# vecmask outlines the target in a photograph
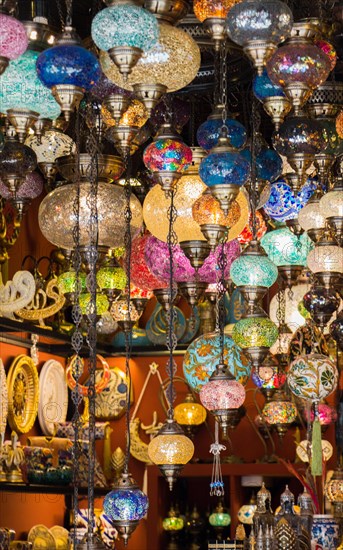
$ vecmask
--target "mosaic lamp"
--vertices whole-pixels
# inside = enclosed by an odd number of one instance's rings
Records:
[[[256,176],[258,180],[273,182],[281,175],[282,169],[282,160],[279,154],[275,150],[270,148],[266,146],[262,146],[258,152],[256,156],[255,162],[256,172]],[[241,153],[251,164],[251,152],[249,148],[245,148]]]
[[[252,374],[252,380],[257,387],[261,389],[262,393],[268,397],[273,394],[275,389],[279,389],[283,386],[287,379],[287,375],[280,366],[278,361],[275,356],[269,354],[263,362],[258,368],[256,368]]]
[[[231,522],[231,518],[229,514],[224,510],[223,506],[220,502],[216,508],[214,512],[210,515],[209,520],[210,525],[216,528],[217,527],[227,527]]]
[[[262,75],[255,75],[253,82],[253,91],[258,100],[262,102],[265,111],[271,118],[275,126],[276,130],[278,130],[285,117],[288,115],[291,110],[292,105],[288,98],[286,97],[282,87],[278,84],[274,84],[270,79],[267,73],[266,69],[264,69]]]
[[[44,184],[44,180],[40,174],[36,172],[31,172],[25,176],[24,180],[15,191],[12,188],[11,192],[6,185],[0,180],[0,196],[11,201],[11,202],[15,207],[17,212],[18,220],[21,220],[27,209],[31,201],[42,193]]]
[[[316,242],[325,227],[326,221],[320,207],[320,198],[315,194],[311,199],[298,214],[298,221],[301,227],[301,228],[305,230],[312,241]]]
[[[3,148],[0,153],[0,177],[3,183],[9,190],[12,196],[15,196],[21,184],[23,184],[27,175],[35,170],[37,166],[37,157],[33,150],[29,147],[19,142],[14,135],[14,131],[8,137]]]
[[[296,407],[289,399],[283,390],[280,389],[275,391],[272,401],[267,402],[263,407],[262,414],[264,421],[270,426],[275,427],[280,438],[282,438],[286,433],[289,427],[295,420],[297,416],[297,411]]]
[[[333,503],[343,503],[343,472],[341,468],[335,470],[329,482],[326,483],[325,488],[325,495],[328,500]]]
[[[197,140],[200,147],[207,151],[209,151],[218,144],[221,128],[223,125],[222,115],[223,109],[223,105],[219,104],[214,107],[213,113],[207,118],[207,120],[200,125],[197,131]],[[238,121],[228,117],[225,121],[225,125],[227,129],[227,136],[231,146],[237,149],[241,149],[245,145],[247,138],[247,132],[244,126]]]
[[[121,74],[127,76],[138,61],[144,51],[150,50],[156,43],[159,33],[158,25],[156,17],[151,13],[133,2],[127,1],[118,3],[111,1],[107,1],[108,7],[100,11],[94,18],[92,22],[91,34],[94,42],[99,49],[108,52],[112,60],[119,69]]]
[[[1,42],[0,45],[0,74],[4,73],[10,61],[15,59],[22,55],[27,50],[28,44],[28,40],[26,30],[22,23],[13,17],[5,13],[0,13]]]
[[[72,27],[67,26],[63,33],[54,46],[45,50],[39,55],[36,65],[38,77],[47,88],[50,88],[55,98],[60,105],[66,119],[69,120],[71,113],[78,108],[85,91],[89,91],[95,83],[99,80],[101,73],[100,65],[96,56],[91,52],[82,46],[80,40]]]
[[[250,213],[249,217],[248,222],[242,231],[238,236],[238,241],[243,245],[249,243],[253,239],[252,222],[252,216]],[[256,211],[256,236],[259,241],[267,231],[267,226],[263,216],[260,211]]]
[[[184,525],[184,519],[178,515],[176,511],[172,505],[168,512],[168,516],[167,517],[163,519],[162,525],[163,529],[164,530],[168,532],[177,532],[183,529]]]
[[[234,325],[232,337],[237,346],[239,346],[251,356],[252,362],[255,367],[259,365],[266,356],[269,351],[269,348],[274,344],[278,337],[278,331],[277,327],[267,316],[263,316],[260,314],[255,314],[254,316],[241,319]]]
[[[200,400],[203,406],[212,413],[222,430],[223,438],[227,437],[227,432],[230,425],[230,420],[233,414],[235,415],[238,408],[243,405],[245,398],[245,390],[242,384],[236,380],[229,370],[227,365],[220,363],[210,377],[208,381],[201,389],[199,394]]]
[[[74,232],[75,220],[73,205],[78,195],[78,184],[67,184],[57,188],[48,194],[40,204],[38,218],[40,229],[49,242],[59,247],[71,250],[75,248]],[[97,188],[97,204],[99,227],[98,242],[99,246],[108,249],[123,246],[125,234],[125,215],[126,201],[124,189],[120,186],[99,182]],[[91,191],[91,184],[83,181],[80,186],[79,198],[80,210],[80,247],[87,247],[89,240],[90,209],[87,198]],[[142,224],[142,211],[139,200],[132,194],[130,199],[132,216],[131,229],[133,236],[138,232]]]
[[[287,374],[288,386],[295,396],[304,399],[318,402],[327,397],[336,389],[338,380],[338,372],[336,366],[327,356],[320,354],[313,353],[308,355],[298,356],[291,364]]]
[[[158,433],[150,442],[148,446],[148,454],[151,461],[159,467],[168,482],[170,490],[172,490],[174,481],[181,471],[183,466],[189,462],[193,456],[194,452],[194,446],[192,442],[184,433],[180,425],[175,420],[168,418]]]
[[[291,38],[283,45],[276,50],[268,60],[266,66],[269,78],[276,84],[283,86],[287,96],[292,102],[296,114],[298,114],[300,109],[310,97],[312,91],[326,80],[331,69],[331,62],[329,58],[322,50],[322,49],[313,43],[313,38],[317,32],[316,27],[307,21],[302,22],[300,21],[293,25]]]
[[[174,412],[174,417],[177,423],[182,427],[186,434],[188,436],[192,438],[194,435],[198,427],[205,422],[207,414],[206,415],[206,410],[201,404],[196,402],[192,394],[193,393],[188,393],[185,398],[184,401],[176,406]]]
[[[199,174],[203,182],[209,187],[211,192],[218,200],[225,215],[228,214],[229,207],[232,202],[238,195],[241,186],[245,184],[248,179],[250,172],[250,162],[230,145],[227,129],[224,125],[221,130],[217,145],[211,149],[210,153],[201,162],[199,170]]]
[[[309,179],[304,185],[302,189],[298,194],[292,188],[285,180],[281,178],[271,184],[269,200],[264,205],[264,211],[273,219],[280,222],[283,222],[297,218],[300,211],[306,204],[316,189],[316,184]]]
[[[336,286],[341,280],[343,272],[343,250],[337,243],[330,230],[324,229],[315,246],[308,255],[307,260],[308,267],[314,274],[317,281],[324,287]]]
[[[11,61],[5,73],[0,76],[0,111],[7,116],[11,123],[15,128],[19,137],[20,141],[24,141],[29,129],[33,129],[39,118],[45,118],[53,120],[59,117],[61,109],[50,90],[43,85],[38,77],[36,69],[36,63],[39,53],[32,50],[28,50],[16,59]]]
[[[309,291],[304,295],[303,300],[304,307],[310,314],[314,322],[323,330],[330,320],[334,312],[339,308],[341,301],[339,294],[332,288],[321,287],[315,284],[314,284]]]
[[[252,61],[259,74],[262,74],[264,66],[267,60],[276,49],[278,44],[290,36],[293,23],[293,18],[291,10],[285,3],[278,0],[245,0],[233,6],[229,12],[227,18],[227,30],[229,37],[236,43],[243,47],[243,50]]]
[[[320,425],[324,428],[336,422],[338,417],[336,409],[332,406],[328,404],[323,402],[318,404],[318,416]],[[305,409],[305,416],[304,414],[306,420],[314,421],[314,413],[312,410],[309,415],[307,409]]]
[[[229,11],[238,0],[216,0],[214,3],[213,0],[194,0],[193,5],[193,10],[195,15],[200,22],[203,23],[206,29],[214,41],[215,49],[219,51],[220,43],[226,38],[226,17]]]
[[[137,235],[132,241],[131,264],[131,281],[140,288],[145,291],[152,291],[158,289],[166,289],[167,283],[155,276],[148,266],[145,257],[145,250],[149,245],[151,235],[146,234],[144,235]]]
[[[130,536],[137,526],[139,522],[147,513],[149,504],[147,496],[140,490],[138,486],[129,473],[123,473],[115,483],[113,489],[105,496],[103,505],[104,511],[106,515],[117,530],[126,545]]]
[[[341,246],[343,242],[343,187],[341,178],[338,177],[333,189],[324,194],[320,200],[319,206],[321,214],[325,217],[329,226],[335,233],[338,242]]]

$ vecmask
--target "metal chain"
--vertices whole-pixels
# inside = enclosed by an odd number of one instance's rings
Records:
[[[73,0],[65,0],[66,6],[66,26],[72,26],[72,16],[73,4]]]
[[[169,403],[168,418],[172,419],[174,415],[173,403],[174,403],[176,397],[173,383],[174,375],[176,374],[177,366],[173,356],[174,351],[177,345],[177,339],[175,333],[175,325],[177,314],[174,305],[174,300],[177,292],[177,288],[174,283],[174,270],[173,259],[174,247],[177,243],[177,237],[174,229],[174,225],[177,215],[177,211],[174,204],[175,193],[173,189],[169,194],[170,198],[170,205],[168,211],[169,226],[167,239],[169,259],[169,268],[168,311],[167,317],[168,323],[168,329],[166,343],[169,353],[169,357],[166,366],[166,371],[170,382],[166,389],[166,395]]]
[[[256,157],[259,144],[259,140],[257,135],[260,129],[261,117],[259,102],[255,96],[251,94],[252,98],[251,139],[251,158],[250,181],[249,198],[251,214],[252,237],[254,241],[257,237],[257,229],[258,231],[257,218],[258,192],[256,168]]]
[[[282,355],[282,350],[281,333],[280,328],[285,325],[285,310],[286,306],[285,295],[285,290],[283,286],[281,277],[279,275],[278,281],[277,304],[276,318],[278,322],[279,333],[278,340],[278,354]]]
[[[95,386],[95,381],[97,358],[97,282],[96,278],[98,261],[98,210],[97,205],[98,183],[98,144],[99,138],[96,132],[97,125],[95,123],[89,131],[86,146],[87,151],[90,157],[90,164],[88,176],[89,185],[89,192],[86,200],[90,214],[88,227],[89,243],[87,247],[88,259],[88,273],[86,281],[87,287],[89,294],[89,302],[87,308],[87,336],[86,338],[89,350],[89,380],[88,387],[89,421],[89,441],[88,464],[88,530],[87,545],[92,541],[95,527],[94,504],[95,498],[94,494],[95,454],[95,399],[96,395]],[[89,101],[84,112],[86,116],[99,116],[98,111],[92,111],[92,105]]]
[[[218,309],[219,331],[219,341],[221,353],[221,363],[224,363],[224,332],[226,315],[225,306],[226,280],[225,276],[226,270],[228,263],[226,254],[224,244],[219,245],[220,248],[218,256],[218,267],[220,275],[217,287],[218,299]]]
[[[227,56],[227,45],[225,40],[221,42],[220,51],[220,70],[221,80],[220,78],[221,86],[221,102],[223,107],[222,112],[222,123],[223,127],[226,127],[227,113],[227,68],[226,64]]]
[[[219,50],[215,50],[214,55],[214,90],[213,97],[214,105],[218,104],[222,95],[221,88],[220,70],[221,66],[220,62],[221,58],[221,47]]]
[[[126,179],[124,188],[126,201],[125,214],[125,234],[124,241],[126,253],[125,261],[126,275],[126,289],[127,315],[128,325],[124,333],[125,335],[125,370],[127,382],[126,391],[126,453],[124,471],[128,474],[131,444],[130,433],[130,407],[131,385],[132,384],[131,377],[130,363],[132,348],[131,306],[131,298],[130,294],[131,282],[131,264],[132,246],[131,223],[132,218],[131,203],[131,196],[132,192],[131,183],[131,161],[130,152],[128,151],[125,159],[126,173]]]
[[[64,30],[65,26],[65,15],[64,11],[62,7],[62,2],[61,0],[57,0],[57,8],[60,21],[62,31]]]

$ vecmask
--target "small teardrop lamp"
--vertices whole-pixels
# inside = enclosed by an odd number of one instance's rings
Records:
[[[24,182],[27,175],[35,170],[37,166],[37,158],[35,152],[29,147],[19,142],[16,136],[14,128],[11,126],[7,132],[7,138],[4,146],[0,154],[0,178],[9,190],[13,197],[16,195],[20,187]]]
[[[260,305],[261,300],[267,291],[275,282],[278,276],[278,270],[276,265],[270,260],[262,247],[257,240],[253,240],[244,250],[240,256],[231,264],[230,275],[231,279],[245,299],[248,304],[248,309],[251,313],[256,305]]]
[[[333,230],[338,242],[342,247],[343,241],[343,182],[342,175],[336,179],[334,187],[321,198],[319,204],[320,212],[325,218],[329,226]]]
[[[226,364],[220,362],[210,377],[208,382],[200,389],[200,400],[203,406],[212,413],[221,428],[224,439],[227,437],[231,418],[236,415],[238,409],[243,405],[245,398],[245,390],[242,384],[236,380],[229,370]]]
[[[342,280],[343,270],[343,249],[338,244],[332,232],[327,228],[325,228],[315,245],[314,249],[309,252],[307,259],[307,263],[308,267],[312,272],[320,285],[326,288],[337,288]]]
[[[102,50],[108,52],[112,60],[119,69],[120,73],[126,77],[132,70],[144,52],[154,46],[158,38],[159,31],[157,21],[155,16],[145,9],[141,7],[133,1],[126,0],[118,2],[117,0],[107,0],[106,3],[108,7],[100,11],[93,19],[91,32],[93,40],[97,47]]]
[[[152,173],[155,181],[160,184],[163,190],[167,193],[175,189],[178,181],[184,172],[190,165],[192,161],[192,150],[182,140],[181,136],[172,130],[170,123],[163,124],[163,125],[151,144],[147,146],[143,154],[143,160],[145,165]]]
[[[254,313],[249,313],[249,317],[241,318],[234,326],[232,334],[233,341],[251,356],[253,366],[257,368],[268,354],[270,348],[276,341],[278,337],[278,327],[271,321],[267,315],[261,308],[257,308]]]
[[[66,26],[60,38],[56,41],[56,45],[43,51],[39,56],[37,60],[37,74],[43,84],[48,88],[50,88],[57,102],[58,102],[67,121],[69,121],[71,113],[78,108],[85,92],[90,90],[95,83],[99,80],[101,74],[100,65],[95,55],[82,46],[81,42],[74,29],[70,26]]]
[[[108,96],[103,103],[101,109],[101,117],[105,124],[109,127],[105,135],[107,140],[113,142],[116,148],[124,158],[128,153],[133,154],[136,149],[133,144],[139,139],[139,132],[148,119],[148,114],[147,110],[142,102],[136,99],[131,99],[124,94],[117,94]]]
[[[112,524],[117,530],[126,547],[129,538],[137,526],[139,522],[147,513],[149,504],[147,496],[141,491],[136,483],[129,473],[124,472],[115,483],[112,490],[105,496],[103,506],[105,514]]]
[[[299,110],[306,102],[309,98],[313,90],[326,80],[331,70],[331,63],[329,58],[313,41],[318,31],[316,26],[310,21],[304,21],[294,23],[291,36],[287,42],[276,50],[274,54],[270,57],[266,65],[268,75],[274,84],[283,86],[287,96],[293,104],[295,115],[299,114]]]
[[[236,43],[242,46],[244,52],[251,60],[257,70],[258,74],[262,74],[264,65],[276,49],[279,43],[287,39],[291,34],[293,19],[292,11],[285,3],[278,0],[244,0],[232,7],[229,12],[227,18],[227,30],[229,37]]]
[[[228,128],[224,125],[221,129],[217,145],[212,148],[207,157],[202,160],[199,169],[199,174],[202,180],[209,188],[211,192],[218,200],[225,215],[228,216],[229,207],[232,202],[237,196],[242,186],[247,182],[250,171],[250,162],[238,151],[233,148],[228,137]]]
[[[229,11],[238,0],[221,0],[214,2],[211,0],[194,0],[193,5],[193,10],[195,15],[200,22],[205,24],[204,26],[214,42],[215,51],[219,51],[220,45],[226,38],[226,17]]]
[[[271,118],[274,124],[276,130],[278,130],[285,118],[289,113],[291,111],[292,105],[290,101],[286,96],[283,89],[280,85],[274,84],[270,79],[267,73],[266,69],[264,69],[262,75],[255,75],[253,82],[253,91],[258,100],[262,102],[265,111]]]
[[[22,23],[10,15],[9,15],[4,4],[0,8],[0,26],[1,32],[0,55],[0,75],[4,73],[8,66],[9,62],[17,58],[27,50],[28,44],[28,40],[26,30]]]
[[[158,466],[166,479],[169,485],[171,491],[175,481],[185,464],[189,462],[193,456],[194,452],[194,446],[192,442],[184,433],[180,425],[173,418],[168,418],[163,425],[156,436],[150,442],[148,448],[148,454],[151,461]]]
[[[328,140],[320,123],[301,114],[300,116],[292,116],[288,117],[273,136],[273,143],[274,147],[279,154],[286,156],[288,161],[292,168],[296,173],[298,178],[297,187],[300,189],[307,179],[307,171],[315,159],[315,155],[325,151],[328,145]]]
[[[291,424],[294,422],[297,416],[297,408],[282,389],[275,390],[275,392],[272,400],[267,402],[264,406],[262,412],[263,419],[267,424],[269,426],[275,427],[280,439],[283,438]]]

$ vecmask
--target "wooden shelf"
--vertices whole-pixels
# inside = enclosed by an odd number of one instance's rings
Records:
[[[19,493],[23,492],[33,494],[50,494],[73,495],[74,490],[72,485],[40,485],[36,484],[16,483],[0,483],[0,491],[2,492]],[[106,487],[102,488],[99,487],[94,489],[95,496],[105,496],[111,489],[110,487]],[[86,496],[88,493],[88,487],[79,487],[78,492],[81,496]]]

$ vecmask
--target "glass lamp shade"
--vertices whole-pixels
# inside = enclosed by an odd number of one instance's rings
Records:
[[[187,401],[186,397],[186,401],[177,405],[175,408],[174,413],[175,420],[182,426],[198,426],[205,422],[207,414],[205,408],[201,404],[196,402],[193,400]]]
[[[38,77],[36,69],[36,63],[39,53],[32,50],[28,50],[22,55],[10,63],[4,74],[0,75],[0,111],[5,114],[8,109],[27,109],[38,113],[42,118],[57,119],[61,112],[61,109],[49,89],[42,84]]]
[[[287,400],[283,401],[271,401],[265,404],[262,413],[263,418],[265,422],[269,425],[277,425],[275,424],[284,425],[290,424],[294,422],[297,416],[297,411],[296,407],[292,402]]]
[[[294,83],[304,83],[311,89],[315,89],[327,79],[331,69],[331,63],[329,57],[318,47],[311,43],[302,44],[296,43],[279,47],[269,59],[266,64],[267,73],[272,82],[277,85],[285,86]]]
[[[173,128],[179,133],[181,133],[183,127],[186,125],[190,118],[190,106],[188,102],[177,97],[170,97],[171,119],[171,123]],[[160,101],[154,108],[150,116],[150,123],[155,131],[156,134],[161,125],[165,123],[166,118],[168,109],[166,102]]]
[[[206,192],[195,201],[192,207],[192,212],[193,218],[199,225],[206,224],[218,224],[229,228],[236,224],[240,218],[241,210],[237,201],[233,201],[231,205],[227,217],[221,208],[219,201],[212,195]]]
[[[325,495],[328,500],[333,503],[340,502],[338,503],[343,503],[343,477],[342,470],[335,470],[329,482],[325,486]]]
[[[304,307],[308,310],[316,323],[320,325],[322,323],[326,324],[330,320],[332,315],[339,307],[341,300],[337,292],[333,289],[322,287],[315,285],[309,292],[304,295],[303,300]]]
[[[8,175],[16,174],[24,177],[29,173],[33,172],[37,166],[37,158],[35,152],[29,147],[15,140],[9,140],[5,142],[4,147],[0,153],[0,176],[5,180]]]
[[[277,266],[296,265],[306,266],[308,254],[313,246],[313,244],[305,233],[298,238],[287,228],[280,228],[267,233],[261,238],[261,244],[267,253],[270,260]]]
[[[67,184],[57,188],[47,195],[40,204],[38,217],[40,229],[45,237],[53,244],[61,248],[74,249],[75,245],[73,233],[76,222],[73,205],[76,200],[78,189],[78,184]],[[97,188],[98,234],[98,245],[113,248],[123,246],[125,238],[125,215],[126,201],[124,188],[115,185],[99,182]],[[79,214],[80,226],[80,246],[87,246],[89,242],[90,210],[88,198],[91,192],[91,184],[83,181],[80,185]],[[130,205],[132,214],[131,229],[133,236],[142,227],[142,210],[139,201],[135,196],[131,194]]]
[[[316,184],[311,180],[307,180],[300,192],[295,194],[291,186],[286,183],[282,178],[272,184],[270,188],[270,195],[268,200],[263,207],[265,212],[274,220],[282,222],[297,217],[300,211],[312,195],[316,188]]]
[[[284,3],[278,0],[269,0],[265,1],[255,0],[245,0],[231,7],[227,17],[227,29],[229,37],[238,44],[243,46],[253,40],[263,40],[277,45],[290,36],[293,23],[293,17],[290,8]]]
[[[321,198],[319,203],[320,209],[321,214],[326,218],[333,217],[331,216],[343,217],[343,191],[333,190],[327,193]]]
[[[210,118],[200,125],[197,131],[197,141],[200,147],[207,151],[209,151],[218,144],[219,137],[221,128],[223,125],[222,119],[212,119]],[[240,122],[233,119],[226,119],[225,124],[227,128],[227,136],[232,147],[239,149],[243,147],[247,139],[247,133],[245,127]]]
[[[131,265],[131,281],[143,290],[150,291],[165,288],[168,286],[166,282],[155,276],[148,266],[145,259],[145,250],[148,245],[150,238],[150,234],[139,235],[132,240]]]
[[[30,135],[25,141],[25,144],[33,149],[37,156],[38,163],[46,162],[50,163],[54,163],[57,158],[74,154],[76,150],[76,144],[69,136],[58,130],[47,130],[42,136],[38,137],[34,135]]]
[[[103,71],[108,78],[119,86],[125,89],[132,90],[134,84],[160,84],[166,86],[169,93],[176,91],[188,85],[196,76],[199,69],[201,60],[199,47],[190,35],[184,31],[168,24],[159,23],[159,36],[157,44],[144,53],[125,80],[106,52],[100,52],[100,61]]]
[[[86,315],[88,314],[95,313],[94,309],[94,305],[91,300],[91,294],[86,292],[79,295],[79,303],[80,309],[82,314]],[[109,302],[106,296],[102,294],[96,294],[96,315],[100,316],[107,312],[109,308]]]
[[[81,293],[86,290],[86,277],[84,273],[79,273],[78,279],[76,278],[76,274],[74,270],[70,270],[62,273],[58,276],[57,280],[57,284],[59,291],[63,294],[70,294],[76,292],[77,288],[77,284],[79,285]]]
[[[250,318],[245,318],[238,321],[234,326],[232,334],[232,337],[235,343],[242,348],[261,347],[267,347],[269,348],[274,344],[278,337],[278,327],[267,317],[252,317]]]
[[[170,276],[169,253],[168,245],[154,237],[149,237],[148,242],[145,248],[145,259],[148,266],[152,273],[159,279],[168,284]],[[173,247],[173,256],[174,278],[176,282],[187,282],[195,279],[196,273],[195,269],[191,266],[190,262],[178,244]],[[203,282],[215,283],[217,279],[217,268],[221,245],[219,245],[216,250],[207,257],[204,263],[198,271],[198,279]],[[240,247],[236,240],[224,244],[224,249],[227,261],[225,272],[225,278],[229,277],[231,263],[240,254]]]
[[[229,514],[223,510],[221,511],[216,511],[212,513],[209,517],[209,522],[211,526],[216,527],[225,527],[229,526],[231,522],[231,518]]]
[[[327,426],[332,424],[336,422],[338,416],[337,412],[335,408],[325,403],[318,403],[318,416],[321,426]],[[310,415],[305,407],[304,411],[306,420],[312,422],[316,419],[312,409]]]
[[[245,184],[249,176],[250,170],[250,162],[240,153],[233,150],[232,151],[222,152],[210,152],[209,155],[202,160],[199,169],[199,174],[203,182],[210,187],[216,185],[229,184],[233,184],[241,186]]]
[[[298,306],[303,297],[309,289],[311,285],[302,283],[298,285],[292,286],[292,294],[286,292],[285,299],[285,322],[292,332],[294,332],[301,326],[305,325],[305,320],[298,310]],[[269,310],[269,314],[272,321],[276,323],[278,322],[277,318],[278,302],[278,297],[276,294],[271,300]]]
[[[262,75],[255,75],[253,82],[253,90],[255,97],[259,100],[263,102],[263,100],[272,97],[282,97],[285,95],[283,89],[280,85],[274,84],[270,79],[266,70],[264,68]]]
[[[321,354],[312,353],[307,355],[299,356],[291,363],[287,376],[288,382],[288,386],[294,395],[301,398],[312,401],[319,401],[326,398],[336,389],[338,380],[338,372],[334,363],[326,356]]]
[[[245,226],[241,233],[237,237],[239,242],[243,245],[248,243],[253,239],[252,230],[252,217],[250,213],[248,222]],[[256,212],[257,238],[259,241],[267,231],[267,226],[263,217],[261,213],[258,211]]]
[[[141,317],[142,313],[137,310],[133,302],[130,302],[130,307],[128,307],[127,299],[120,299],[113,302],[111,306],[110,312],[112,317],[115,321],[120,322],[129,320],[133,322],[137,322]]]
[[[308,255],[307,260],[307,264],[312,273],[329,272],[334,272],[343,273],[343,249],[337,245],[323,245],[321,246],[316,246]]]
[[[342,310],[337,316],[337,317],[330,325],[330,334],[335,341],[337,342],[337,346],[339,350],[343,351],[343,315]]]
[[[148,454],[151,461],[157,465],[175,465],[173,464],[183,465],[187,464],[193,456],[194,452],[194,446],[191,440],[184,435],[178,434],[171,434],[159,435],[159,434],[150,441],[148,448]]]
[[[136,99],[132,99],[128,107],[121,117],[119,121],[119,126],[132,126],[137,128],[141,128],[147,121],[149,117],[148,112],[143,103]],[[101,115],[102,119],[107,126],[111,127],[117,125],[116,121],[112,116],[109,110],[102,104],[101,111]]]
[[[106,51],[118,46],[129,46],[138,48],[144,51],[149,50],[154,46],[158,38],[159,33],[157,19],[153,14],[137,5],[130,3],[110,6],[100,11],[93,19],[91,31],[93,41],[99,49]]]
[[[228,13],[231,8],[238,0],[217,0],[213,2],[212,0],[194,0],[193,5],[193,10],[195,15],[200,22],[202,22],[209,18],[216,18],[225,19]]]
[[[209,380],[201,389],[199,395],[201,403],[206,409],[210,411],[234,409],[238,409],[244,403],[245,397],[245,390],[241,383],[240,383],[235,380]]]
[[[273,354],[288,354],[289,350],[293,337],[293,333],[288,331],[289,327],[286,326],[286,330],[282,331],[282,326],[279,335],[279,336],[275,343],[271,346],[270,351]]]
[[[319,121],[301,116],[290,116],[281,125],[278,132],[274,132],[273,139],[274,146],[278,153],[285,156],[301,153],[312,155],[320,153],[327,147],[328,143],[325,139],[323,129]]]
[[[253,382],[258,388],[263,389],[278,389],[282,387],[287,380],[287,376],[285,372],[281,371],[276,367],[271,375],[266,378],[263,374],[263,365],[262,368],[257,370],[253,372],[251,377]]]
[[[207,188],[198,175],[184,174],[178,181],[174,197],[174,205],[177,213],[174,225],[174,230],[177,236],[179,242],[190,240],[205,240],[198,224],[193,218],[192,213],[192,206]],[[167,241],[169,225],[168,218],[168,209],[170,205],[170,199],[165,194],[160,185],[156,184],[149,191],[145,198],[143,205],[143,216],[147,229],[157,238],[165,242]]]
[[[282,172],[282,160],[279,154],[275,150],[263,146],[256,156],[256,174],[257,178],[266,181],[272,182],[280,176]],[[251,154],[250,149],[246,148],[241,153],[242,157],[243,155],[251,164]]]
[[[153,296],[153,292],[142,289],[131,283],[130,288],[130,295],[131,299],[143,299],[150,300]]]
[[[42,176],[36,172],[32,172],[26,175],[24,182],[17,189],[14,197],[11,192],[5,184],[0,180],[0,196],[7,199],[15,198],[19,200],[29,200],[33,199],[37,197],[42,193],[43,189],[44,182]]]
[[[106,266],[100,268],[97,273],[96,278],[98,287],[102,290],[106,289],[111,290],[113,289],[124,290],[127,282],[126,274],[123,268],[119,267],[114,267]]]
[[[336,130],[335,120],[331,119],[321,119],[319,120],[321,127],[322,125],[324,138],[328,143],[328,144],[325,150],[326,154],[335,156],[336,157],[343,155],[343,140],[339,136]]]
[[[328,58],[330,62],[330,71],[332,71],[335,67],[337,60],[337,53],[333,45],[325,40],[319,40],[314,44],[319,48],[323,51],[323,52]]]
[[[232,263],[230,271],[230,276],[233,282],[237,286],[259,286],[268,288],[272,286],[278,277],[278,270],[275,264],[266,256],[253,254],[251,255],[247,254],[243,254]]]
[[[110,492],[105,496],[103,505],[104,511],[109,520],[113,522],[128,521],[139,521],[147,514],[149,504],[147,496],[137,487],[130,489],[119,488]]]
[[[143,160],[145,165],[151,172],[166,171],[181,173],[186,170],[192,161],[192,152],[190,147],[189,147],[181,141],[167,138],[169,139],[158,139],[147,146],[143,154]]]
[[[298,220],[301,227],[306,231],[313,229],[317,229],[324,228],[326,222],[325,218],[322,214],[319,201],[310,202],[298,213]]]
[[[90,90],[100,77],[101,71],[99,62],[94,54],[80,45],[76,44],[59,44],[45,50],[39,55],[36,65],[38,77],[47,88],[51,88],[57,85],[73,85],[81,88],[87,91]]]
[[[131,96],[130,92],[119,87],[109,80],[103,72],[101,72],[100,77],[94,85],[91,90],[91,95],[102,102],[105,99],[110,95],[114,94],[118,94],[127,96]]]
[[[220,339],[217,333],[213,332],[202,335],[193,341],[188,347],[183,360],[183,370],[187,383],[197,394],[208,381],[211,375],[220,361],[221,357]],[[250,375],[251,369],[251,363],[248,358],[229,336],[224,335],[224,359],[232,375],[242,384],[246,384]]]
[[[163,530],[168,531],[178,531],[182,530],[184,526],[184,522],[183,518],[176,516],[170,516],[166,518],[164,518],[162,524]]]
[[[0,47],[0,56],[4,57],[10,60],[16,59],[26,51],[28,46],[28,40],[26,30],[24,26],[20,21],[4,13],[0,13],[0,20],[1,36]]]

